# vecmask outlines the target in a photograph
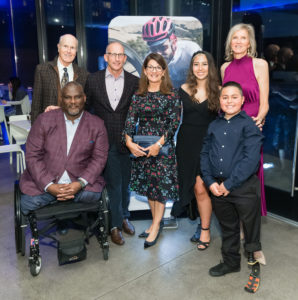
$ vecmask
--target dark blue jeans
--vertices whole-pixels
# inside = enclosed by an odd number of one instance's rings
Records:
[[[116,228],[122,229],[123,219],[128,218],[130,215],[128,209],[130,197],[129,184],[131,172],[131,162],[129,154],[123,154],[118,151],[115,145],[111,145],[108,155],[107,163],[105,168],[104,175],[107,185],[106,185],[110,203],[111,221],[111,228],[118,227]]]
[[[253,252],[261,250],[260,236],[261,216],[260,183],[258,176],[254,175],[245,182],[225,197],[222,196],[218,197],[211,195],[214,212],[221,226],[222,232],[222,255],[225,263],[232,267],[236,267],[240,266],[240,219],[243,223],[245,242],[244,247],[246,251]]]
[[[24,194],[21,195],[21,210],[24,215],[26,215],[30,212],[45,206],[51,203],[57,202],[56,197],[52,195],[49,193],[43,193],[43,194],[35,196],[31,196]],[[76,197],[72,200],[73,202],[92,203],[97,202],[100,198],[101,196],[101,192],[92,192],[83,190],[81,191],[74,196]]]

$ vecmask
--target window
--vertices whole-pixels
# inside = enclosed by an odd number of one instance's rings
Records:
[[[265,139],[264,144],[264,161],[265,185],[276,188],[284,191],[291,192],[294,179],[292,168],[295,170],[294,149],[296,134],[295,130],[298,123],[298,54],[298,5],[297,1],[263,1],[261,6],[259,1],[234,1],[233,14],[233,24],[244,22],[253,24],[256,34],[258,56],[266,59],[270,68],[270,90],[269,99],[270,109],[266,119],[264,130]]]

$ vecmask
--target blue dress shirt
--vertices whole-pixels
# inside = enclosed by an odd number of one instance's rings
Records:
[[[208,187],[219,179],[223,181],[226,189],[231,191],[240,186],[252,175],[257,172],[260,159],[260,153],[263,139],[263,135],[252,119],[243,110],[229,120],[225,119],[224,114],[220,115],[217,119],[210,124],[204,142],[200,156],[201,164],[202,179]]]

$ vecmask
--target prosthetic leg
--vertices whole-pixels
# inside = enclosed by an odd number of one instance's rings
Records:
[[[256,293],[257,289],[258,290],[260,283],[260,264],[256,259],[255,261],[253,252],[249,252],[248,255],[248,265],[251,266],[252,270],[249,276],[249,278],[248,282],[244,288],[245,290],[246,291],[250,293]]]

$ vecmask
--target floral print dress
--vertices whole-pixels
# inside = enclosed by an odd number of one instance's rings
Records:
[[[149,199],[158,201],[164,203],[168,200],[178,201],[178,187],[177,164],[175,152],[174,136],[180,121],[181,105],[177,90],[172,90],[171,94],[165,95],[158,92],[149,92],[144,96],[134,95],[128,113],[125,126],[124,133],[132,138],[136,133],[136,126],[138,123],[138,135],[143,135],[164,136],[165,142],[170,144],[169,156],[148,157],[140,157],[132,160],[132,166],[130,188],[138,194],[145,196]]]

